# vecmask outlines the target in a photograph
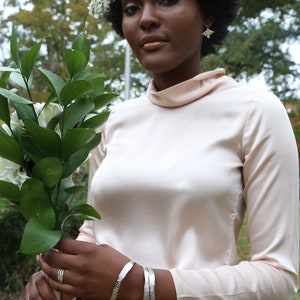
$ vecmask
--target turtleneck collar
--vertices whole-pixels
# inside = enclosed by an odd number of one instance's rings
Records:
[[[225,75],[225,69],[218,69],[212,71],[204,72],[190,79],[186,80],[166,89],[157,92],[152,80],[150,83],[146,93],[147,98],[154,104],[164,107],[178,107],[192,102],[198,100],[206,95],[221,89],[224,89],[225,86],[232,85],[235,81]]]

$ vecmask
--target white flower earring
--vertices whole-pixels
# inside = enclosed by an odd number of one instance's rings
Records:
[[[206,26],[206,30],[201,34],[204,36],[208,39],[210,39],[211,35],[216,31],[211,30],[207,24]]]

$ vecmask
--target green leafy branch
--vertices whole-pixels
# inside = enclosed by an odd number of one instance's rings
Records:
[[[101,134],[96,130],[109,118],[109,112],[106,107],[117,95],[104,93],[104,78],[102,74],[92,73],[85,71],[90,58],[90,45],[82,32],[74,41],[71,48],[65,51],[64,62],[69,76],[66,80],[48,70],[37,68],[44,78],[52,91],[41,109],[45,111],[55,103],[63,109],[49,120],[46,126],[40,126],[39,117],[35,109],[35,103],[32,98],[31,88],[33,80],[33,73],[38,57],[42,42],[37,43],[25,53],[21,60],[19,56],[19,48],[16,30],[13,28],[10,45],[11,57],[17,68],[0,67],[2,74],[0,78],[0,120],[8,127],[10,132],[0,127],[0,157],[17,164],[21,170],[25,170],[28,177],[21,186],[6,180],[0,180],[0,203],[10,209],[22,213],[28,221],[25,228],[19,251],[28,254],[36,254],[52,248],[61,238],[65,221],[72,216],[76,216],[85,220],[92,219],[100,219],[100,215],[88,203],[72,207],[70,199],[83,188],[74,184],[72,178],[73,173],[88,157],[90,151],[98,145],[101,139]],[[9,79],[27,92],[28,98],[23,97],[16,89],[7,89]],[[12,112],[16,113],[21,125],[13,127]]]

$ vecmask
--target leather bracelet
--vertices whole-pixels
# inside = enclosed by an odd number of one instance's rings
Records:
[[[112,294],[110,298],[110,300],[115,300],[117,297],[120,287],[122,280],[125,278],[128,273],[132,268],[134,266],[135,262],[131,260],[124,266],[119,275],[114,287]]]

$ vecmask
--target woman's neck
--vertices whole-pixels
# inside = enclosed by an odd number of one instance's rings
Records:
[[[163,90],[179,83],[187,80],[196,76],[201,73],[200,63],[199,65],[193,67],[193,69],[188,72],[184,72],[179,68],[176,70],[172,70],[171,72],[161,73],[154,73],[153,76],[153,83],[157,90],[158,91]]]

